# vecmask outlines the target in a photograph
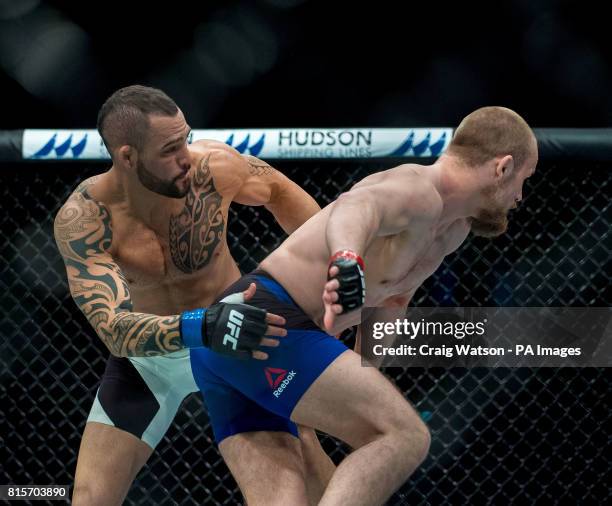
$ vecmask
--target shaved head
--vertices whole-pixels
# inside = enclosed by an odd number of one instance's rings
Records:
[[[511,155],[517,168],[522,167],[529,157],[537,153],[537,144],[532,130],[523,118],[512,110],[502,107],[483,107],[473,112],[464,118],[456,130],[446,153],[455,155],[471,166],[479,166],[497,156]]]
[[[108,98],[99,111],[97,123],[98,130],[112,157],[113,150],[123,145],[129,145],[141,150],[146,139],[150,124],[149,115],[167,116],[174,117],[179,110],[175,102],[162,91],[158,89],[138,85],[134,85],[119,89]]]

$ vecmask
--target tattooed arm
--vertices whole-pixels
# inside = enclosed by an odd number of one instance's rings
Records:
[[[258,346],[277,346],[279,341],[262,336],[283,336],[287,332],[281,327],[286,321],[281,317],[237,301],[223,301],[208,307],[185,312],[180,315],[162,316],[134,312],[126,280],[121,271],[109,252],[112,239],[112,232],[109,213],[104,205],[89,198],[86,193],[86,186],[80,186],[59,211],[54,224],[55,239],[66,266],[69,285],[73,298],[111,353],[117,356],[153,356],[167,354],[187,347],[192,348],[207,347],[216,352],[235,358],[254,358],[264,360],[269,356]],[[227,334],[227,328],[234,328],[236,315],[241,317],[241,330],[236,336]],[[249,300],[255,292],[255,284],[251,285],[242,295],[243,300]]]
[[[241,163],[246,169],[247,173],[237,194],[234,198],[237,203],[252,205],[263,205],[270,211],[286,233],[290,234],[298,228],[313,215],[320,211],[320,207],[310,195],[287,177],[266,163],[253,156],[243,154]]]
[[[174,352],[184,347],[180,335],[180,316],[159,316],[134,312],[126,279],[108,251],[112,238],[112,233],[109,213],[104,205],[87,197],[80,186],[60,210],[55,219],[54,228],[55,240],[65,263],[70,290],[74,300],[112,354],[118,356],[154,356]]]
[[[112,237],[109,212],[104,205],[87,197],[84,189],[72,195],[60,210],[55,219],[55,239],[65,264],[72,297],[104,343],[113,355],[124,357],[149,357],[173,352],[185,347],[193,348],[206,347],[221,354],[236,358],[255,358],[264,360],[269,357],[258,346],[277,346],[279,341],[262,336],[283,336],[287,332],[279,325],[285,325],[285,320],[281,317],[237,301],[223,301],[208,307],[185,312],[180,315],[164,316],[133,312],[129,289],[120,268],[109,253]],[[235,319],[240,316],[241,328],[239,333],[228,335],[227,330],[235,327]],[[255,284],[242,293],[243,300],[248,300],[255,292]]]
[[[203,140],[191,144],[190,149],[199,158],[195,172],[196,178],[205,181],[210,178],[214,188],[221,195],[239,204],[254,206],[265,206],[274,216],[286,233],[291,234],[313,215],[320,211],[320,207],[312,197],[291,180],[265,162],[253,156],[240,154],[237,150],[222,142]]]

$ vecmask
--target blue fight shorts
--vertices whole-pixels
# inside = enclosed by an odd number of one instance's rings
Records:
[[[247,303],[286,318],[287,337],[280,338],[280,344],[277,348],[268,347],[260,348],[270,355],[266,361],[253,359],[244,361],[226,357],[205,348],[191,349],[191,362],[195,381],[202,393],[209,413],[217,443],[234,434],[256,431],[282,431],[290,433],[297,437],[297,427],[290,419],[291,413],[302,396],[310,386],[335,359],[348,349],[343,343],[319,329],[295,303],[281,285],[263,271],[257,270],[238,280],[220,296],[219,300],[230,294],[244,291],[253,281],[257,286],[256,295]]]

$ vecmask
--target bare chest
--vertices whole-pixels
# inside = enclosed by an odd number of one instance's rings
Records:
[[[111,249],[114,258],[131,286],[142,288],[194,277],[204,272],[222,253],[226,235],[227,209],[219,195],[215,193],[204,200],[188,195],[183,208],[160,217],[159,221],[153,229],[119,212],[115,213],[111,210],[113,234]]]
[[[441,229],[410,231],[382,239],[380,244],[372,251],[366,270],[367,293],[371,300],[366,300],[366,305],[379,306],[384,300],[399,294],[412,293],[430,276],[437,270],[446,256],[457,249],[463,243],[469,232],[469,226],[466,220],[461,220]]]

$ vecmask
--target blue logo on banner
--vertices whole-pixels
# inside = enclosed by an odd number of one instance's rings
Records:
[[[260,153],[264,145],[265,138],[265,134],[262,134],[260,138],[257,142],[250,146],[249,147],[250,135],[249,133],[241,142],[234,146],[234,135],[233,133],[226,139],[225,143],[235,148],[238,152],[250,154],[256,156]]]
[[[431,156],[438,156],[444,147],[446,139],[446,132],[443,132],[440,138],[431,144],[431,132],[427,133],[426,137],[422,141],[417,144],[414,144],[414,132],[411,132],[403,143],[395,150],[387,156],[406,156],[411,149],[414,156],[422,156],[425,151],[429,148]]]
[[[54,150],[58,158],[63,158],[69,149],[71,151],[74,158],[78,158],[81,155],[85,148],[87,141],[88,134],[84,134],[84,137],[79,142],[72,146],[73,135],[71,134],[63,143],[56,147],[55,144],[57,140],[57,134],[54,134],[46,144],[42,148],[32,155],[33,158],[43,158],[48,156]]]

